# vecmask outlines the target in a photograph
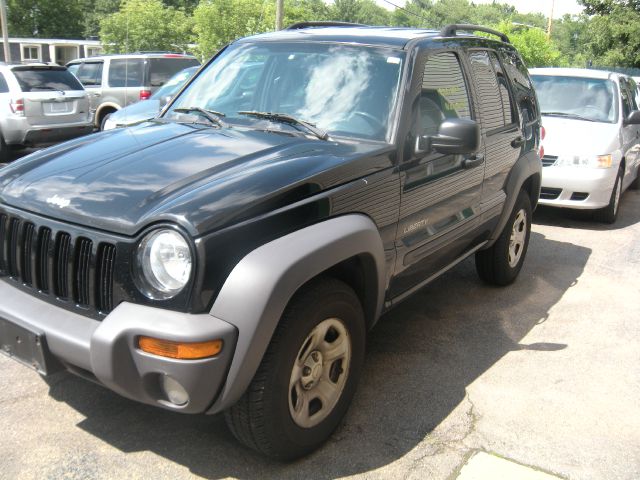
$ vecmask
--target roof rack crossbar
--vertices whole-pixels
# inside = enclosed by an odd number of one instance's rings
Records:
[[[295,23],[286,27],[286,30],[295,30],[307,28],[312,27],[329,27],[333,26],[348,27],[359,27],[367,25],[356,23],[333,21],[308,21],[306,22],[301,22]]]
[[[480,31],[486,33],[492,34],[498,36],[503,42],[507,43],[511,43],[507,35],[503,33],[493,29],[486,27],[477,25],[469,24],[449,24],[442,28],[440,32],[441,36],[445,37],[456,36],[458,30],[471,31],[469,32]]]

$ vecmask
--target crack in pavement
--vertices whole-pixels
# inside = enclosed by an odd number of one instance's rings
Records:
[[[411,473],[418,471],[425,459],[451,451],[463,454],[464,458],[463,463],[453,471],[457,472],[468,458],[468,454],[478,449],[465,444],[466,440],[477,431],[477,425],[481,417],[475,405],[472,400],[467,390],[461,404],[467,404],[462,415],[457,415],[453,420],[453,425],[449,427],[443,426],[443,432],[439,433],[437,428],[425,438],[424,442],[430,447],[427,452],[422,454],[411,462],[408,472]],[[454,431],[464,425],[464,430],[459,433]],[[458,417],[464,420],[460,423],[455,423]],[[424,443],[420,445],[424,450]],[[450,438],[446,436],[453,434]]]

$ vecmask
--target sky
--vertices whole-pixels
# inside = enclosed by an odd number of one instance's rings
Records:
[[[515,6],[518,11],[522,13],[540,12],[548,16],[550,13],[553,0],[497,0],[501,3],[506,3]],[[577,0],[555,0],[553,16],[559,18],[566,14],[578,14],[582,11],[582,7],[578,5]],[[393,6],[383,0],[375,0],[378,4],[388,9],[393,10]],[[393,3],[403,7],[407,0],[389,0]],[[495,0],[470,0],[477,4],[487,3],[491,3]]]

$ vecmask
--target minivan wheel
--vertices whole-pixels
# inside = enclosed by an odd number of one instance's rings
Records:
[[[0,163],[4,163],[8,161],[9,159],[9,148],[5,142],[2,136],[2,134],[0,131]]]
[[[260,366],[247,390],[237,404],[225,412],[226,424],[241,443],[270,457],[282,460],[290,460],[310,453],[326,441],[343,418],[354,395],[364,360],[366,330],[362,306],[354,291],[344,283],[334,278],[325,278],[311,282],[297,293],[286,308]]]
[[[622,181],[623,177],[622,168],[618,172],[611,195],[609,203],[606,207],[594,211],[593,219],[597,221],[604,223],[612,224],[616,221],[619,209],[619,205],[622,193]]]
[[[629,188],[635,190],[639,190],[640,188],[640,165],[636,173],[636,177],[633,182],[629,185]]]
[[[101,121],[99,130],[102,131],[104,131],[106,123],[111,114],[112,113],[108,113],[103,116]]]
[[[476,269],[480,277],[487,283],[500,286],[508,285],[516,279],[522,267],[526,254],[530,237],[532,210],[529,195],[524,191],[520,191],[513,210],[499,238],[489,249],[478,251],[475,256]]]

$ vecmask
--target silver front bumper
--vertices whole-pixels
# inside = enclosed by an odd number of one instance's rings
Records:
[[[116,392],[134,400],[185,413],[205,412],[215,399],[225,380],[234,351],[237,335],[235,327],[208,314],[188,314],[123,302],[100,322],[45,302],[11,285],[4,278],[0,282],[0,317],[13,324],[39,335],[45,339],[48,351],[68,370],[95,380]],[[218,339],[223,339],[223,349],[216,357],[198,360],[178,360],[149,354],[137,349],[137,338],[142,335],[174,341],[195,342]],[[168,375],[179,382],[189,394],[189,402],[183,405],[175,405],[168,401],[160,386],[163,375]]]

